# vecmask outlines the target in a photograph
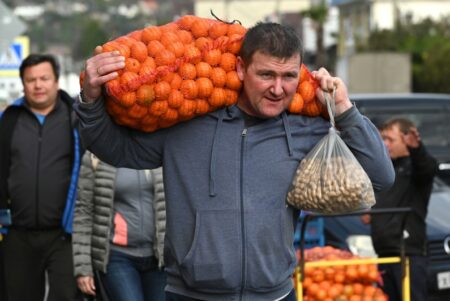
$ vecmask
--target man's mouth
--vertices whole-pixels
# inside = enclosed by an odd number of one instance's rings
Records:
[[[266,99],[272,102],[279,102],[283,100],[283,98],[278,98],[266,97]]]

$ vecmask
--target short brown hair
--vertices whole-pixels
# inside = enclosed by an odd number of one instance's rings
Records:
[[[259,22],[247,31],[245,35],[238,55],[241,57],[246,67],[252,62],[253,55],[258,51],[264,54],[276,57],[282,59],[290,58],[297,54],[300,56],[301,62],[303,58],[303,47],[302,42],[292,27],[276,23],[266,22],[268,23]]]
[[[23,60],[19,69],[20,75],[20,77],[23,83],[23,78],[25,71],[26,68],[30,67],[46,62],[50,63],[52,67],[56,80],[60,79],[59,78],[60,72],[60,68],[59,64],[57,60],[53,55],[47,54],[42,54],[32,53]]]
[[[411,120],[404,117],[393,117],[388,120],[381,126],[380,130],[384,130],[389,129],[396,125],[398,125],[398,126],[400,130],[403,134],[407,134],[412,127],[415,127],[415,125]]]

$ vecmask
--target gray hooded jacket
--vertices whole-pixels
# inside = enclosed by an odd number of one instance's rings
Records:
[[[168,291],[198,299],[211,301],[218,300],[275,300],[289,293],[293,288],[291,277],[297,262],[293,245],[294,226],[296,218],[294,209],[286,204],[285,200],[295,172],[301,160],[328,131],[330,123],[323,119],[283,113],[278,117],[269,119],[249,128],[245,128],[243,112],[235,105],[153,133],[146,133],[115,125],[105,112],[102,100],[92,104],[76,104],[75,108],[81,120],[81,134],[87,147],[103,160],[117,166],[126,166],[130,168],[154,168],[163,165],[166,192],[167,222],[165,253]],[[342,130],[341,136],[368,174],[376,190],[388,187],[395,180],[392,165],[377,129],[353,107],[336,120],[337,126]]]

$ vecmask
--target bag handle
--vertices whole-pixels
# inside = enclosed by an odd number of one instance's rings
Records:
[[[333,128],[337,128],[335,126],[335,103],[336,87],[334,86],[331,94],[322,90],[323,96],[324,97],[327,108],[328,113],[330,118],[330,122]]]
[[[324,97],[330,119],[331,126],[329,130],[329,143],[327,143],[327,160],[329,163],[335,145],[337,136],[339,136],[339,132],[336,127],[335,124],[335,101],[336,87],[334,86],[331,94],[322,90],[323,96]]]

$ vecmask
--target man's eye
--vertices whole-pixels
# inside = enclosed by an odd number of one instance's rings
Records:
[[[267,79],[271,78],[273,76],[269,73],[264,73],[260,75],[262,78]]]

